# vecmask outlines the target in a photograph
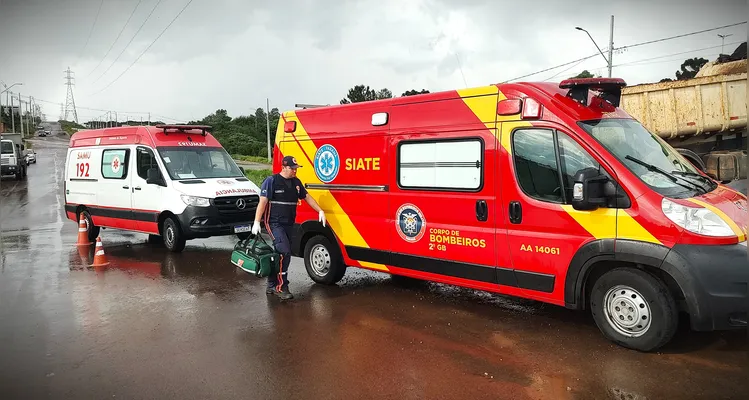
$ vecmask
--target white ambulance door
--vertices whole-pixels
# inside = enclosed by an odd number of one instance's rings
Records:
[[[147,183],[148,173],[148,169],[155,168],[160,171],[161,170],[156,160],[157,155],[153,149],[145,146],[137,146],[135,149],[135,157],[133,157],[132,190],[131,188],[134,217],[137,221],[138,225],[140,231],[158,234],[158,217],[163,208],[162,203],[162,191],[167,189],[164,185],[163,175],[163,171],[160,175],[162,179],[162,184],[151,183]]]
[[[97,185],[97,205],[89,207],[95,225],[130,230],[138,230],[133,218],[130,194],[130,189],[132,170],[129,166],[132,155],[131,146],[119,146],[117,147],[107,147],[95,150],[101,152],[101,162],[99,166],[101,175],[101,179]]]

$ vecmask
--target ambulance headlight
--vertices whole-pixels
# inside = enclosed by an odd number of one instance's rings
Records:
[[[683,228],[691,232],[707,236],[720,237],[731,237],[736,235],[725,221],[714,212],[706,208],[697,208],[680,205],[664,198],[662,201],[662,209],[665,215],[672,221]]]
[[[207,198],[192,196],[182,194],[181,197],[182,201],[188,206],[207,207],[210,205],[209,199]]]

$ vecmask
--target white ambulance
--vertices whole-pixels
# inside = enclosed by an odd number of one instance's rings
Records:
[[[187,239],[237,234],[241,239],[249,235],[259,198],[259,188],[245,176],[243,171],[209,132],[211,127],[198,125],[158,125],[150,126],[120,127],[81,131],[71,137],[66,159],[65,180],[65,211],[69,219],[79,222],[81,215],[89,225],[89,239],[95,240],[101,227],[148,233],[151,243],[161,239],[170,251],[181,252]]]

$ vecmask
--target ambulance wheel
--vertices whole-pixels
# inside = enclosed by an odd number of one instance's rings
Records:
[[[664,283],[656,277],[642,270],[631,268],[616,268],[605,273],[594,284],[590,297],[590,310],[597,326],[608,339],[624,347],[645,352],[656,350],[670,341],[676,331],[678,323],[678,312],[675,300]]]
[[[185,248],[186,240],[177,222],[171,216],[164,221],[162,230],[164,246],[171,252],[180,252]]]
[[[328,238],[321,235],[317,235],[308,240],[305,246],[304,253],[304,262],[308,274],[313,281],[320,284],[332,285],[340,281],[346,272],[346,268],[338,251],[337,247],[333,246]]]
[[[80,214],[78,218],[79,222],[82,216],[87,225],[88,229],[88,241],[94,242],[100,233],[100,227],[94,225],[90,212],[85,208]]]

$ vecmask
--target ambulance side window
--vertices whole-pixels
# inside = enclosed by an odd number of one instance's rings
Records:
[[[108,149],[103,151],[102,156],[101,174],[104,179],[124,179],[127,177],[129,156],[129,149]]]
[[[146,180],[148,171],[151,168],[158,168],[153,152],[149,149],[140,146],[137,150],[137,170],[138,174],[142,179]]]
[[[409,189],[472,192],[480,191],[483,185],[484,161],[484,145],[481,138],[462,138],[456,139],[405,141],[398,144],[397,164],[398,184],[400,188]]]
[[[586,168],[594,168],[605,174],[605,171],[600,166],[579,144],[562,132],[558,132],[558,137],[559,149],[562,171],[562,175],[564,179],[564,187],[566,195],[566,202],[570,204],[572,196],[575,175],[579,171]]]
[[[556,156],[553,131],[544,129],[521,129],[512,133],[512,140],[515,168],[519,185],[526,195],[542,201],[558,203],[563,203],[563,196]]]

